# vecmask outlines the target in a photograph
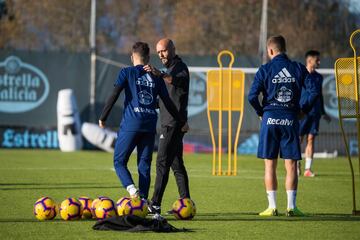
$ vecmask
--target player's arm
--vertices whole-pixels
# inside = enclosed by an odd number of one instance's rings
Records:
[[[111,95],[107,100],[105,105],[102,111],[101,115],[99,119],[99,125],[102,129],[103,128],[105,127],[105,123],[112,109],[120,94],[123,89],[123,87],[119,86],[114,86],[114,87],[113,91]]]
[[[103,128],[105,127],[105,123],[109,115],[121,92],[124,88],[126,81],[126,75],[124,71],[122,71],[124,70],[120,71],[118,78],[115,83],[114,86],[113,91],[109,98],[108,98],[100,116],[99,121],[99,125],[102,129]]]
[[[260,103],[258,98],[263,89],[263,85],[264,75],[263,70],[261,67],[257,72],[255,76],[254,80],[251,86],[248,96],[248,100],[251,105],[255,110],[258,116],[261,117],[262,117],[263,113],[263,108]]]
[[[326,121],[328,122],[332,121],[331,120],[330,116],[326,113],[324,105],[324,99],[322,94],[320,95],[321,107],[321,114]]]
[[[188,125],[186,121],[180,114],[175,105],[169,96],[167,89],[164,82],[165,81],[159,80],[159,95],[165,107],[168,111],[173,117],[176,121],[180,123],[180,127],[181,125],[184,132],[188,131]]]
[[[327,114],[325,110],[324,105],[323,95],[320,95],[321,101],[321,114],[325,120],[326,121],[329,123],[330,121],[331,123],[331,117]]]
[[[168,83],[178,87],[185,87],[188,82],[189,76],[189,72],[187,68],[181,64],[179,64],[174,68],[176,69],[173,69],[171,74],[163,72],[162,72],[151,65],[145,65],[144,68],[145,71],[150,72],[155,76],[162,78],[162,79]]]
[[[176,65],[172,71],[171,74],[165,73],[164,72],[162,78],[168,83],[174,85],[172,86],[181,87],[186,87],[189,81],[189,72],[185,64],[181,63]]]
[[[301,111],[305,112],[303,113],[308,113],[311,109],[312,108],[314,103],[320,95],[321,89],[316,85],[314,80],[305,67],[306,66],[301,65],[303,78],[303,83],[305,90],[307,93],[307,97],[303,103],[301,107]]]

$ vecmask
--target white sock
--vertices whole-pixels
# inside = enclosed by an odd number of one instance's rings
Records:
[[[267,196],[269,204],[268,208],[276,208],[276,191],[272,190],[273,191],[265,191],[267,192]]]
[[[131,196],[135,194],[136,194],[137,190],[138,191],[134,184],[130,184],[132,185],[128,185],[126,188],[128,192],[130,195]]]
[[[305,170],[310,169],[311,169],[312,162],[312,158],[306,157],[305,161],[306,159],[305,166]]]
[[[296,198],[297,190],[289,190],[285,191],[287,192],[287,202],[288,200],[287,207],[289,209],[294,209],[296,206]]]

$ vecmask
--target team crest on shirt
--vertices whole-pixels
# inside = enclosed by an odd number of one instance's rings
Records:
[[[280,102],[282,103],[286,103],[292,100],[293,95],[292,91],[284,86],[282,86],[276,93],[275,99]]]
[[[137,79],[136,83],[138,90],[138,95],[139,103],[143,104],[144,105],[150,105],[153,101],[154,96],[153,98],[152,90],[155,86],[155,82],[154,81],[149,74],[146,74],[141,77]]]
[[[138,92],[139,102],[144,105],[149,105],[151,104],[153,100],[153,96],[145,90]]]

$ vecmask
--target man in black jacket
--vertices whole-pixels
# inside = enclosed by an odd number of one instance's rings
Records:
[[[153,196],[149,208],[150,213],[155,214],[155,217],[160,216],[161,210],[160,208],[163,196],[168,180],[170,168],[173,170],[178,188],[179,194],[181,198],[190,198],[188,177],[183,159],[183,142],[184,132],[181,131],[181,126],[170,114],[165,108],[163,103],[160,99],[159,103],[161,126],[159,144],[156,165],[156,178]],[[189,89],[189,72],[187,66],[175,52],[175,47],[173,43],[170,39],[162,39],[156,44],[156,49],[160,59],[166,68],[166,72],[162,72],[150,65],[146,65],[144,69],[149,72],[162,77],[166,84],[170,97],[176,106],[181,116],[187,120],[187,112]]]

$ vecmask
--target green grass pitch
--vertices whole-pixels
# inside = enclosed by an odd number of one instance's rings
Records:
[[[238,169],[238,177],[211,177],[211,155],[195,154],[184,155],[189,175],[192,198],[197,206],[197,216],[191,221],[176,221],[172,215],[168,217],[170,223],[179,228],[191,229],[191,232],[162,234],[158,233],[132,233],[96,231],[92,230],[93,221],[79,221],[67,222],[60,220],[59,215],[52,221],[39,222],[33,215],[33,203],[42,196],[51,196],[57,203],[68,197],[77,197],[84,195],[94,198],[100,195],[110,196],[114,201],[126,194],[112,168],[112,154],[96,151],[85,151],[73,153],[62,153],[58,151],[23,150],[0,150],[0,239],[145,239],[294,239],[360,239],[360,217],[351,216],[352,207],[351,196],[351,181],[349,167],[345,158],[317,160],[313,163],[318,176],[312,179],[301,177],[299,181],[298,206],[308,216],[300,218],[289,218],[284,216],[286,205],[286,194],[284,188],[284,168],[281,160],[277,168],[279,177],[278,208],[282,216],[267,218],[258,217],[256,213],[268,207],[263,184],[263,162],[253,156],[239,156]],[[167,210],[177,198],[178,194],[172,173],[164,198],[163,209]],[[129,166],[137,182],[135,155],[131,157]],[[152,170],[152,180],[155,176],[155,155]],[[153,189],[152,181],[150,196]],[[356,163],[354,169],[359,169]],[[360,179],[357,173],[356,180]]]

